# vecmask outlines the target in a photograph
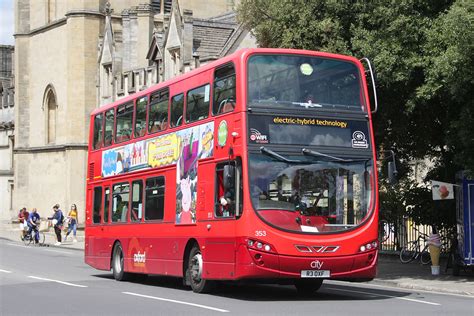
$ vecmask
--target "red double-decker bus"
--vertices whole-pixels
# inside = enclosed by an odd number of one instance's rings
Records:
[[[248,280],[295,285],[299,291],[312,292],[320,287],[324,279],[371,279],[376,275],[378,203],[376,162],[369,98],[364,68],[360,61],[351,57],[311,51],[279,49],[245,49],[195,70],[95,110],[91,115],[87,181],[85,262],[98,269],[113,271],[114,278],[121,280],[141,274],[153,274],[180,277],[196,292],[206,292],[217,280]]]

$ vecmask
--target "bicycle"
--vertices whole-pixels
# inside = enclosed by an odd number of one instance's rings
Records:
[[[39,231],[39,229],[40,228],[36,227],[32,229],[30,233],[27,232],[25,236],[23,237],[23,241],[25,245],[25,246],[29,246],[35,239],[34,240],[34,235],[38,234],[38,241],[37,245],[42,246],[45,244],[45,236],[44,232]]]
[[[428,249],[429,246],[427,242],[429,235],[420,232],[416,240],[408,242],[402,249],[400,252],[400,261],[405,264],[413,261],[419,258],[421,263],[425,266],[431,262],[431,258]],[[423,241],[425,246],[421,250],[421,242]]]
[[[379,231],[378,229],[379,235],[379,244],[381,244],[388,240],[392,233],[393,233],[392,226],[385,220],[380,220],[379,223]]]

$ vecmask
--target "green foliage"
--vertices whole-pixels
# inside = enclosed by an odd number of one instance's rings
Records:
[[[406,164],[415,159],[432,159],[434,163],[430,175],[440,176],[436,180],[454,182],[454,170],[474,170],[474,26],[474,2],[461,0],[453,1],[448,0],[352,1],[317,0],[242,0],[238,8],[238,17],[254,34],[261,47],[300,48],[352,55],[356,57],[369,57],[377,70],[377,86],[380,108],[374,119],[376,143],[383,149],[393,148],[397,153],[398,159]],[[428,193],[420,184],[416,186],[402,179],[407,184],[397,187],[396,192],[381,194],[382,208],[387,214],[411,204],[410,211],[417,221],[426,223],[435,220],[441,224],[450,222],[437,214],[446,205],[435,205]],[[451,211],[445,214],[453,214],[454,206],[450,205]],[[406,165],[398,169],[407,170]]]

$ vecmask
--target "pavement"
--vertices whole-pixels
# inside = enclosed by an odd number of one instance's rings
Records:
[[[75,244],[73,241],[73,233],[69,234],[68,240],[64,241],[65,233],[67,232],[63,231],[62,235],[63,243],[59,246],[55,246],[56,241],[56,236],[52,227],[51,227],[48,232],[45,232],[45,247],[57,247],[82,251],[84,250],[84,232],[83,228],[78,229],[76,237],[77,241]],[[19,223],[12,223],[9,221],[2,220],[4,221],[0,221],[0,238],[8,239],[12,241],[20,241],[20,232]]]
[[[423,291],[446,293],[474,296],[474,268],[466,270],[461,270],[460,276],[452,276],[452,270],[445,271],[446,263],[446,258],[441,258],[440,264],[441,268],[440,275],[436,276],[431,275],[431,265],[423,265],[418,261],[407,264],[400,263],[397,254],[389,253],[379,253],[378,275],[374,280],[369,282],[369,284],[388,286]],[[56,237],[52,228],[50,232],[45,232],[45,243],[47,247],[55,247],[80,251],[84,251],[84,231],[80,229],[77,232],[77,241],[75,244],[72,240],[71,234],[68,240],[59,246],[55,246]],[[0,238],[7,239],[13,241],[20,241],[19,224],[6,221],[0,221]]]

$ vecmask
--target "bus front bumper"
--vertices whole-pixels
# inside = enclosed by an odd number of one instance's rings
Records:
[[[302,277],[303,271],[329,271],[327,272],[321,272],[323,278],[338,279],[372,279],[376,276],[377,270],[377,260],[378,252],[376,250],[344,256],[327,256],[323,257],[311,256],[292,256],[261,252],[241,246],[238,250],[235,278],[240,279],[265,278],[277,279],[282,278],[289,278],[293,279]]]

